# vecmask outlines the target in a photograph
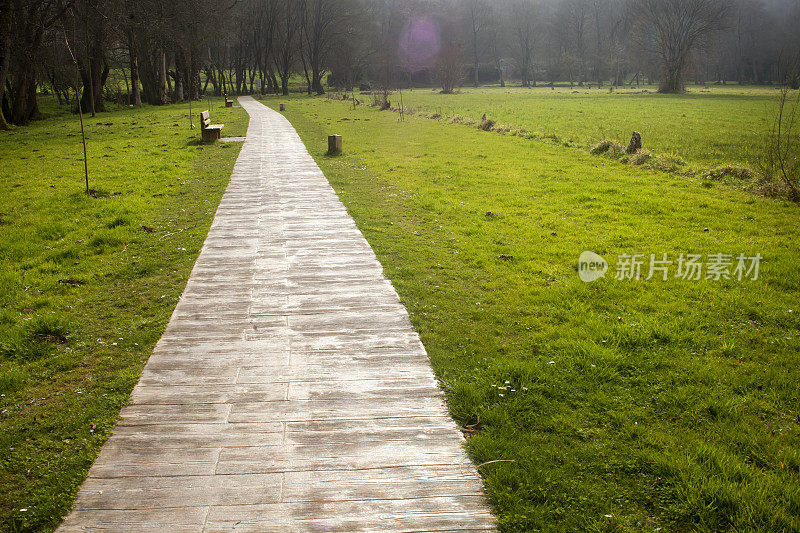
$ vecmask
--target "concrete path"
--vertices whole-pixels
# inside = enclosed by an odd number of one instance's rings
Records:
[[[80,491],[75,508],[58,531],[258,531],[481,531],[494,529],[478,474],[463,452],[461,434],[446,412],[425,352],[392,285],[384,277],[375,255],[287,120],[249,97],[239,100],[251,116],[247,139],[185,292],[140,379],[114,433],[101,452]]]

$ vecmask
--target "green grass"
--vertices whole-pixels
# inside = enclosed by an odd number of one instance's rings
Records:
[[[553,143],[483,132],[475,128],[411,116],[399,123],[397,114],[320,98],[265,99],[270,106],[286,100],[287,114],[377,254],[422,338],[455,419],[471,433],[466,445],[473,459],[480,467],[502,531],[714,531],[727,530],[796,531],[800,529],[800,319],[800,215],[797,204],[763,198],[720,184],[634,168]],[[613,271],[618,254],[743,253],[764,255],[759,281],[615,281]],[[579,280],[576,261],[583,250],[597,251],[612,263],[609,277],[588,285]],[[699,96],[671,97],[613,96],[660,110],[702,106]],[[754,103],[735,97],[717,99],[743,125]],[[325,157],[326,134],[343,134],[345,151],[341,157]],[[513,113],[518,101],[493,90],[485,93],[502,97],[492,107]],[[471,95],[429,96],[420,99],[467,102]],[[725,127],[715,137],[722,144],[739,129]],[[465,116],[481,107],[451,108]],[[680,123],[671,110],[662,123]],[[577,97],[587,109],[593,106],[591,97]],[[688,127],[668,135],[691,137]],[[555,95],[554,107],[571,96]],[[608,97],[599,95],[595,115]],[[575,133],[588,140],[596,132]]]
[[[653,87],[638,89],[617,89],[611,94],[607,87],[600,89],[539,87],[530,89],[489,87],[475,89],[465,86],[459,94],[445,95],[426,89],[403,91],[403,104],[406,109],[427,115],[438,114],[451,120],[456,117],[479,123],[483,115],[499,124],[523,130],[538,137],[549,137],[564,143],[586,146],[603,139],[613,139],[627,146],[633,130],[642,133],[645,148],[658,153],[674,153],[695,166],[708,167],[729,163],[750,164],[758,152],[779,91],[771,87],[713,86],[709,88],[693,85],[685,95],[658,95]],[[392,106],[399,106],[399,94],[392,95]]]
[[[42,107],[51,117],[27,127],[0,133],[0,375],[0,531],[47,531],[56,526],[72,504],[72,499],[100,447],[111,431],[117,417],[175,306],[202,244],[242,144],[198,144],[199,131],[189,131],[188,105],[120,109],[86,118],[90,177],[94,198],[84,195],[83,156],[78,118],[45,101]],[[215,122],[226,122],[226,136],[245,135],[248,118],[242,108],[220,109],[218,98],[211,110]],[[192,107],[195,125],[204,105]]]

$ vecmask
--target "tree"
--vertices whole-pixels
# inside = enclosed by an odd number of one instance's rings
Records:
[[[593,0],[591,5],[594,18],[595,28],[596,46],[594,56],[594,78],[597,82],[598,86],[602,86],[604,78],[603,71],[604,60],[603,37],[601,14],[605,11],[604,0]]]
[[[783,86],[780,93],[772,123],[764,138],[764,146],[759,163],[762,174],[769,182],[781,181],[785,187],[789,197],[794,201],[800,201],[800,157],[798,153],[800,149],[800,92],[794,95],[794,90],[787,86]]]
[[[568,30],[566,34],[569,40],[569,45],[568,49],[574,50],[574,55],[577,59],[578,82],[580,86],[588,79],[586,61],[587,49],[586,36],[587,30],[589,5],[587,0],[568,0],[566,3],[562,4],[566,10],[565,16]]]
[[[482,54],[485,41],[483,40],[483,36],[489,26],[491,19],[491,7],[486,2],[486,0],[467,0],[466,9],[467,24],[468,28],[470,46],[473,63],[473,86],[477,87],[479,83],[480,58]]]
[[[280,0],[278,11],[277,36],[275,50],[275,66],[281,81],[281,91],[284,96],[289,95],[289,79],[292,73],[292,69],[294,57],[295,37],[298,30],[298,19],[297,7],[293,0]]]
[[[518,70],[523,87],[530,87],[533,67],[533,59],[538,37],[537,5],[530,0],[519,0],[513,5],[511,22],[515,39],[513,48]]]
[[[505,76],[506,64],[503,58],[503,53],[507,47],[505,29],[501,26],[498,14],[498,10],[492,10],[487,32],[487,39],[489,43],[489,52],[493,63],[498,73],[501,88],[506,86]]]
[[[685,78],[691,59],[691,54],[701,47],[712,34],[723,29],[729,12],[728,0],[631,0],[629,6],[642,35],[652,35],[652,40],[661,59],[661,75],[659,93],[676,93],[685,91]]]
[[[0,3],[0,130],[9,130],[10,128],[4,115],[4,109],[6,106],[6,94],[5,90],[11,57],[11,37],[12,17],[10,0],[2,0]]]
[[[101,11],[107,2],[99,5],[90,0],[79,0],[71,11],[71,15],[78,20],[72,21],[78,28],[76,34],[78,42],[73,43],[73,48],[76,52],[80,76],[85,88],[80,104],[83,111],[92,113],[105,111],[103,99],[103,88],[109,73],[109,66],[106,56],[106,36],[108,15]]]
[[[440,52],[434,68],[434,75],[441,88],[442,94],[452,94],[455,89],[459,87],[464,78],[463,52],[461,46],[453,44],[443,47]]]
[[[7,109],[11,113],[7,118],[12,124],[23,125],[39,117],[37,93],[37,68],[40,64],[40,52],[46,36],[72,7],[75,0],[11,0],[5,4],[4,14],[11,18],[10,31],[6,33],[6,44],[4,48],[11,50],[7,68],[6,83],[12,89],[8,94]]]
[[[299,3],[300,15],[300,46],[301,60],[306,62],[311,72],[309,94],[313,91],[320,95],[325,93],[322,82],[326,69],[326,61],[333,45],[342,36],[352,32],[348,22],[353,18],[355,11],[353,3],[347,0],[304,0]]]
[[[278,20],[278,0],[255,0],[250,13],[252,25],[252,45],[255,49],[254,61],[258,69],[262,90],[267,87],[269,92],[277,92],[277,87],[274,86],[271,73],[274,50],[276,27]]]

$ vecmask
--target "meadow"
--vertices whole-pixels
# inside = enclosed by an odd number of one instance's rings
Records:
[[[199,130],[190,130],[188,105],[113,109],[86,118],[91,196],[85,194],[83,155],[79,119],[45,99],[42,106],[49,116],[26,127],[0,133],[0,413],[0,531],[51,531],[71,506],[75,494],[100,446],[105,440],[180,297],[228,180],[241,143],[205,145],[198,142]],[[242,108],[224,109],[219,99],[212,103],[213,121],[226,123],[225,136],[245,135],[248,119]],[[192,105],[194,125],[207,102]]]
[[[797,203],[759,196],[736,185],[677,173],[654,172],[589,154],[585,148],[604,137],[626,142],[632,128],[643,132],[646,147],[681,157],[699,167],[751,160],[772,98],[772,89],[715,88],[706,93],[667,97],[593,90],[468,88],[453,96],[418,90],[403,93],[406,116],[348,102],[299,95],[263,99],[270,107],[286,101],[287,114],[376,252],[411,315],[481,473],[502,531],[775,531],[800,529],[800,374],[796,360],[800,347],[800,252]],[[65,512],[167,322],[199,252],[238,152],[239,143],[202,145],[189,127],[188,106],[117,108],[87,120],[91,196],[85,196],[79,120],[45,100],[48,119],[0,136],[0,531],[51,531]],[[759,278],[686,280],[676,277],[679,255],[699,254],[705,262],[718,254],[761,256]],[[589,249],[610,261],[606,277],[588,285],[578,278],[578,256]],[[248,118],[240,108],[226,109],[212,103],[213,122],[225,122],[225,136],[244,135]],[[528,138],[477,130],[482,114],[536,134]],[[624,254],[643,254],[642,279],[615,279]],[[668,279],[646,279],[651,254],[672,260]],[[344,153],[336,158],[325,154],[328,133],[344,134]],[[683,126],[689,116],[705,117],[692,127]],[[193,105],[194,123],[205,103]],[[640,127],[646,113],[652,128]]]
[[[388,111],[331,99],[295,96],[262,100],[277,109],[279,102],[371,245],[411,315],[446,394],[450,411],[464,430],[470,455],[479,466],[502,532],[555,531],[787,531],[800,529],[800,338],[800,232],[798,204],[759,196],[730,185],[620,164],[559,143],[481,131],[473,126]],[[495,118],[587,145],[597,138],[629,135],[632,129],[644,130],[645,143],[704,165],[748,158],[737,149],[759,135],[757,111],[770,99],[766,89],[752,90],[755,96],[715,95],[656,96],[597,93],[597,97],[540,89],[530,91],[483,89],[445,96],[419,90],[404,93],[404,106],[451,115]],[[706,264],[717,254],[739,255],[761,255],[759,278],[706,279],[709,269],[697,281],[676,277],[680,255],[698,254]],[[586,284],[578,276],[578,257],[583,251],[595,251],[610,262],[606,277]],[[615,279],[625,254],[643,254],[642,279]],[[650,254],[673,261],[665,281],[659,272],[647,281]],[[336,158],[325,154],[327,134],[344,136],[344,153]],[[647,110],[656,129],[641,128],[641,110]],[[706,152],[694,142],[702,137],[714,148]],[[571,116],[574,108],[584,109],[580,121]],[[700,126],[685,124],[691,112]]]
[[[691,85],[686,95],[660,95],[652,85],[635,88],[607,88],[568,87],[504,88],[497,87],[463,88],[457,95],[445,95],[426,89],[403,91],[403,107],[415,114],[439,115],[444,119],[466,120],[480,123],[483,115],[501,125],[524,130],[537,137],[554,139],[561,143],[585,147],[605,139],[611,139],[627,145],[633,131],[639,131],[643,136],[645,148],[658,153],[677,155],[695,167],[706,168],[727,164],[752,165],[763,144],[763,135],[772,115],[778,91],[775,87],[705,86]],[[393,94],[392,105],[399,106],[400,94]]]

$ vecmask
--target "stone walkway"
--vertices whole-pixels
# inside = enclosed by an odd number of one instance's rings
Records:
[[[446,412],[424,349],[392,285],[384,277],[375,255],[287,120],[251,98],[239,100],[251,116],[247,139],[185,292],[140,379],[112,437],[103,448],[60,531],[255,531],[483,531],[495,528],[476,469],[463,452],[461,434]]]

